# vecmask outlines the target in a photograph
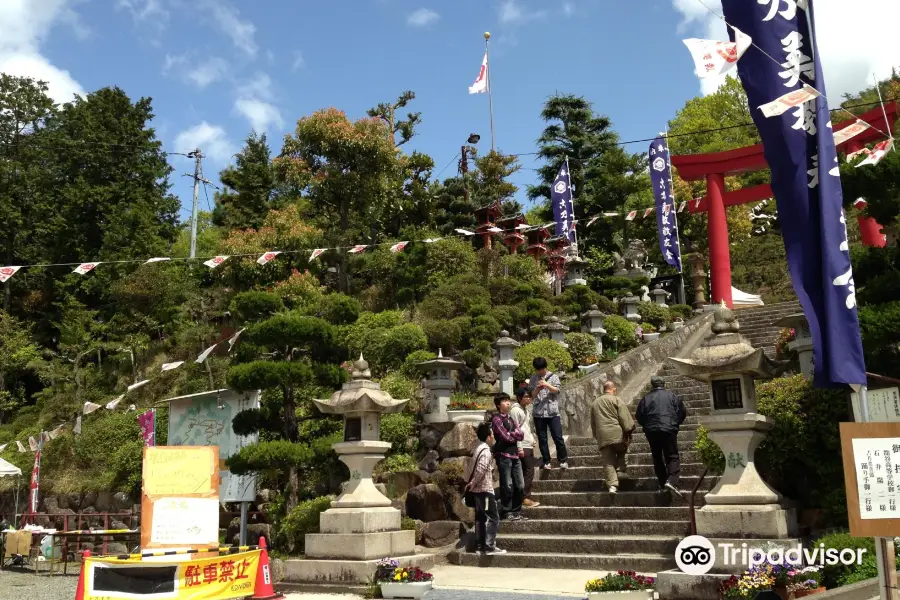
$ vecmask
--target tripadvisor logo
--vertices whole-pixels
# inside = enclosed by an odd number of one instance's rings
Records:
[[[750,546],[746,543],[719,542],[716,546],[704,536],[689,536],[681,541],[676,548],[675,555],[676,564],[682,572],[692,575],[702,575],[708,573],[716,563],[716,557],[721,556],[720,565],[724,567],[744,567],[751,569],[765,563],[776,564],[833,566],[839,564],[848,566],[861,564],[867,549],[847,548],[843,549],[827,548],[822,543],[818,547],[804,548],[799,544],[794,546],[765,549]]]

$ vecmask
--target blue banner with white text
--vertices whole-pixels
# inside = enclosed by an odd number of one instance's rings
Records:
[[[551,188],[551,201],[556,228],[555,232],[556,236],[566,235],[571,242],[575,243],[574,204],[570,176],[567,163],[564,161]]]
[[[667,141],[663,136],[659,136],[651,144],[649,150],[649,157],[651,182],[656,204],[656,213],[660,250],[666,263],[676,268],[681,273],[682,267],[677,219],[675,208],[670,165],[670,156]]]
[[[723,0],[724,17],[728,24],[749,35],[755,43],[738,62],[739,75],[747,94],[752,116],[762,139],[782,229],[790,275],[813,336],[815,369],[814,383],[818,387],[832,387],[844,384],[865,384],[866,380],[853,277],[847,238],[838,160],[825,90],[823,73],[815,38],[813,0]],[[802,89],[805,83],[823,95],[777,116],[766,118],[759,107],[788,93]]]

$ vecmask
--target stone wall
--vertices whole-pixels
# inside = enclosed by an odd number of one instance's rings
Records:
[[[617,383],[618,394],[629,404],[633,404],[649,382],[650,377],[658,371],[668,356],[681,357],[689,355],[708,333],[712,322],[712,313],[707,313],[688,322],[682,327],[653,342],[642,345],[620,356],[614,361],[601,365],[599,369],[580,379],[569,379],[564,381],[560,400],[561,416],[564,432],[571,437],[591,437],[590,404],[592,400],[602,394],[603,384],[610,379]]]

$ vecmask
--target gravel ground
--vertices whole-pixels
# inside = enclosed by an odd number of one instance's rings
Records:
[[[21,600],[27,598],[35,600],[74,600],[78,578],[74,575],[65,576],[57,575],[51,576],[43,575],[35,576],[33,572],[25,572],[13,570],[2,570],[0,574],[0,600]],[[425,600],[482,600],[487,597],[493,600],[572,600],[572,597],[557,597],[549,596],[545,593],[538,594],[518,593],[496,593],[483,590],[446,590],[434,589],[426,595]],[[308,594],[287,594],[288,600],[359,600],[359,596]]]

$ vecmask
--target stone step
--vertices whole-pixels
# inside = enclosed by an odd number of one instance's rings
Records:
[[[592,452],[579,455],[570,455],[568,461],[570,468],[592,467],[596,467],[600,465],[599,455],[596,448],[593,448]],[[634,452],[633,443],[626,455],[626,463],[629,467],[641,465],[653,465],[652,456],[649,451],[643,452]],[[701,462],[692,444],[687,450],[678,449],[682,465]],[[579,451],[585,448],[578,448]]]
[[[540,553],[511,553],[493,556],[471,553],[453,553],[449,559],[454,565],[507,568],[535,568],[607,571],[628,570],[643,573],[655,573],[676,568],[674,553],[666,555],[620,554],[559,554],[554,552]]]
[[[608,485],[601,479],[549,479],[545,480],[534,480],[533,485],[533,490],[535,494],[543,493],[560,492],[586,493],[591,492],[607,492]],[[636,477],[620,480],[619,489],[623,492],[653,492],[659,489],[659,483],[655,476],[649,477]],[[679,479],[682,492],[693,489],[698,481],[700,476],[684,476]],[[700,485],[699,490],[708,491],[714,487],[715,483],[714,478],[706,477]]]
[[[679,435],[678,440],[678,445],[679,453],[682,454],[695,450],[696,435],[687,435],[690,434],[696,434],[696,431],[687,431]],[[629,454],[641,454],[650,452],[650,445],[643,439],[639,436],[629,447]]]
[[[535,481],[588,480],[604,479],[604,470],[600,465],[600,456],[595,457],[579,457],[582,464],[576,466],[570,461],[570,468],[566,470],[556,469],[548,471],[541,471]],[[641,465],[629,464],[627,468],[627,475],[631,478],[647,478],[656,477],[652,464],[645,464]],[[687,477],[699,477],[706,467],[701,463],[688,463],[682,462],[680,474],[682,478]],[[623,482],[625,478],[621,478]]]
[[[600,451],[595,443],[590,445],[575,445],[567,444],[570,466],[592,466],[593,463],[578,464],[572,463],[576,458],[598,456]],[[633,437],[631,446],[629,448],[628,456],[635,454],[634,448],[635,444],[642,444],[646,443],[646,438],[642,432],[636,432]],[[683,430],[684,433],[695,430],[698,426],[690,426],[688,430]],[[689,444],[690,448],[693,449],[694,441],[690,439]],[[683,451],[682,453],[682,460],[686,460]],[[679,441],[681,441],[681,435],[679,435]],[[644,451],[643,453],[650,451]]]
[[[645,535],[637,536],[570,535],[563,536],[553,535],[507,534],[501,524],[501,530],[496,543],[501,548],[513,553],[539,553],[552,552],[560,554],[631,554],[668,555],[674,558],[674,552],[681,538],[677,536],[663,536]]]
[[[567,443],[567,447],[588,446],[596,448],[596,440],[591,437],[570,437]],[[695,424],[695,428],[685,429],[680,432],[678,438],[679,442],[684,441],[689,441],[692,443],[696,439],[697,425]],[[633,439],[637,442],[647,441],[641,436]],[[552,445],[552,439],[548,442]],[[632,446],[635,445],[633,441]]]
[[[689,533],[689,522],[685,521],[665,520],[535,520],[501,523],[502,536],[519,534],[561,536],[580,535],[635,536],[639,538],[650,535],[685,537]]]
[[[532,498],[543,505],[557,507],[687,507],[689,494],[685,494],[685,499],[683,500],[674,495],[664,492],[651,492],[647,491],[637,492],[624,491],[614,495],[605,491],[599,492],[536,492],[532,494]],[[696,507],[702,506],[705,502],[703,495],[698,493],[695,502]]]
[[[656,522],[667,521],[688,523],[689,519],[689,509],[686,503],[678,506],[605,506],[571,507],[541,506],[534,508],[526,508],[523,514],[538,522],[569,521],[589,521],[618,520],[640,522]],[[504,523],[504,527],[513,523]]]

